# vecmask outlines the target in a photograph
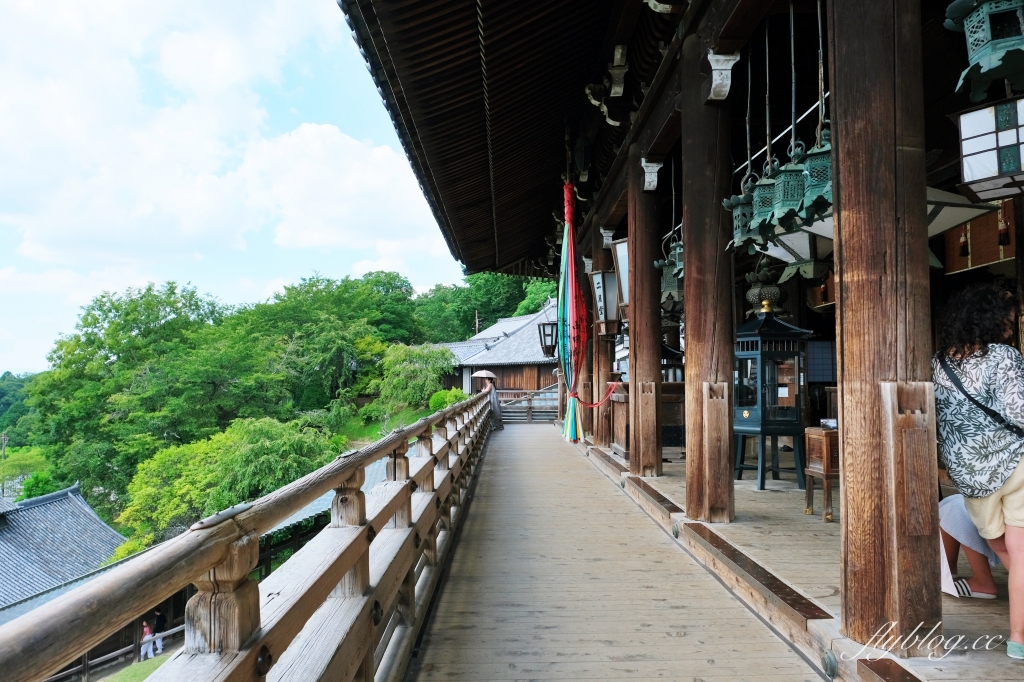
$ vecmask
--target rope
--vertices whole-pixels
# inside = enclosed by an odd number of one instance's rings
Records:
[[[614,391],[620,384],[620,382],[612,382],[605,394],[597,403],[589,403],[583,400],[576,394],[571,394],[570,397],[577,399],[582,406],[589,408],[595,408],[601,406],[609,400]]]

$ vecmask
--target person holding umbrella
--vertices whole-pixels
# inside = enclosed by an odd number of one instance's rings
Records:
[[[497,389],[495,383],[496,375],[489,371],[485,370],[479,370],[471,375],[475,378],[485,378],[488,384],[490,391],[489,399],[492,411],[492,422],[494,430],[503,429],[503,423],[500,402],[497,395]]]

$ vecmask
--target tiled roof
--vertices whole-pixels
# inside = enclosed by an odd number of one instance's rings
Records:
[[[496,339],[487,340],[481,339],[477,339],[460,342],[453,342],[442,344],[451,350],[458,360],[459,364],[464,364],[465,361],[486,349],[487,342],[496,342]]]
[[[541,348],[537,325],[545,321],[553,322],[557,319],[556,302],[551,298],[540,312],[531,315],[500,319],[497,323],[463,344],[486,341],[486,345],[475,354],[464,357],[456,349],[452,348],[463,366],[478,367],[529,364],[550,364],[557,361],[553,358],[545,356]],[[444,344],[450,348],[456,344]],[[496,338],[494,331],[500,332]]]
[[[0,513],[0,608],[7,605],[74,579],[98,568],[125,539],[102,521],[85,501],[77,484],[70,488],[18,503],[15,509]]]

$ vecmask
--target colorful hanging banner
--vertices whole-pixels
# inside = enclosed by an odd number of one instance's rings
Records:
[[[582,288],[579,282],[575,244],[574,215],[575,190],[571,183],[565,183],[564,190],[565,230],[563,237],[558,292],[557,344],[559,364],[567,390],[567,401],[563,424],[563,436],[574,443],[584,438],[581,409],[582,405],[577,393],[579,371],[586,357],[587,335],[587,312]]]

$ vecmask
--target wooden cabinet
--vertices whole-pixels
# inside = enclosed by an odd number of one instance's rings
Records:
[[[833,475],[838,476],[839,464],[838,430],[826,429],[812,427],[805,430],[806,445],[807,470],[826,475]]]

